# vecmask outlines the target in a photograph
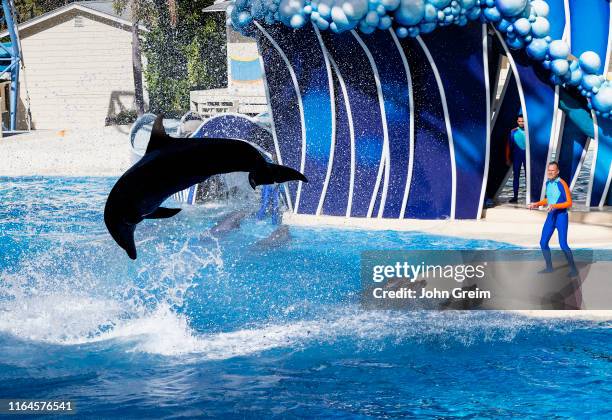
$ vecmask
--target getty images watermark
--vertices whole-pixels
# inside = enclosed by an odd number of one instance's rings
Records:
[[[448,264],[427,264],[423,261],[419,264],[412,264],[406,261],[398,262],[393,265],[375,265],[372,270],[372,282],[381,283],[394,279],[409,281],[412,285],[418,280],[423,281],[437,279],[453,280],[458,283],[471,280],[485,278],[486,261],[480,264],[458,264],[454,265]],[[373,291],[373,296],[378,299],[406,299],[457,298],[478,298],[487,299],[491,298],[491,292],[487,290],[465,290],[460,287],[455,287],[450,290],[434,288],[430,289],[424,288],[416,289],[412,287],[402,287],[397,290],[387,290],[383,287],[376,287]]]
[[[415,250],[411,251],[364,251],[361,256],[362,304],[367,308],[384,309],[594,309],[612,309],[612,286],[607,279],[612,268],[612,252],[580,251],[576,256],[579,276],[571,276],[562,252],[554,253],[555,270],[551,273],[542,271],[545,265],[539,250],[451,250],[447,251]]]

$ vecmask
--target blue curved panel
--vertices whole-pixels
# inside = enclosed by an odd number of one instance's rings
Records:
[[[559,164],[560,176],[570,184],[574,184],[574,179],[577,175],[583,158],[588,138],[579,127],[572,119],[566,117],[561,141],[558,154],[559,158],[558,160]]]
[[[415,103],[415,137],[413,171],[405,218],[439,219],[450,216],[452,192],[452,176],[449,144],[440,94],[432,69],[422,49],[416,40],[405,38],[401,43],[411,70]]]
[[[370,35],[360,35],[373,56],[380,78],[384,104],[389,143],[390,161],[385,162],[389,167],[389,181],[384,209],[381,216],[391,218],[399,218],[408,175],[410,147],[410,117],[408,76],[405,71],[400,52],[394,46],[394,41],[388,31],[376,31]],[[377,214],[380,203],[380,198],[375,207],[374,214]],[[382,196],[382,186],[379,192]]]
[[[301,162],[302,136],[301,131],[301,120],[296,91],[290,74],[280,54],[263,34],[258,29],[255,34],[264,65],[271,110],[282,164],[299,170]],[[293,205],[295,202],[297,183],[291,182],[285,185]]]
[[[591,50],[597,52],[603,60],[607,54],[609,31],[610,7],[609,0],[569,0],[570,18],[570,42],[572,54],[577,57],[587,50]],[[566,117],[566,125],[563,130],[563,134],[560,141],[559,160],[561,170],[567,180],[574,180],[577,176],[590,140],[580,128],[580,124]],[[593,127],[589,131],[594,131]]]
[[[328,75],[323,53],[316,35],[311,25],[307,25],[298,31],[293,30],[282,25],[276,25],[268,28],[270,33],[289,59],[297,78],[301,94],[304,113],[306,133],[306,153],[304,174],[308,179],[308,183],[301,184],[301,194],[296,205],[298,214],[315,214],[320,200],[326,175],[329,157],[332,134],[331,91],[330,93]]]
[[[503,185],[506,179],[507,174],[511,167],[506,164],[506,150],[509,139],[509,134],[511,130],[517,126],[517,117],[521,107],[519,93],[514,76],[511,71],[508,75],[507,86],[502,98],[500,98],[500,103],[499,107],[496,111],[492,128],[490,144],[490,160],[486,194],[487,198],[494,199],[497,193]]]
[[[608,0],[569,0],[571,24],[571,50],[576,57],[588,50],[595,51],[602,59],[603,66],[607,66],[606,60],[609,46],[610,4]],[[592,181],[590,206],[598,206],[605,191],[606,183],[610,169],[609,162],[609,149],[610,133],[609,123],[602,118],[598,118],[599,128],[598,132],[599,142],[597,151],[596,160],[593,164],[595,168]],[[574,147],[578,149],[581,144],[589,144],[584,137],[574,138]]]
[[[322,191],[329,157],[331,137],[331,111],[329,86],[324,59],[315,34],[311,27],[307,27],[299,31],[294,31],[280,25],[265,28],[277,43],[288,59],[297,79],[302,101],[306,136],[305,140],[306,144],[304,173],[309,180],[308,184],[302,184],[300,200],[296,205],[298,213],[315,214]],[[302,44],[303,48],[294,48],[298,43]],[[276,79],[276,75],[272,74],[268,79]],[[301,160],[301,152],[302,144],[298,148]],[[302,130],[301,126],[293,128]],[[295,168],[300,168],[301,162]]]
[[[548,158],[549,147],[555,112],[555,89],[549,81],[549,74],[540,66],[535,66],[524,52],[514,52],[513,55],[519,75],[525,101],[525,108],[523,112],[526,117],[529,131],[529,162],[530,168],[528,181],[530,190],[529,201],[539,201],[542,195]]]
[[[612,166],[612,120],[604,118],[598,118],[598,140],[597,151],[594,164],[595,168],[592,183],[591,197],[589,205],[595,207],[604,204],[603,196],[607,193],[606,187],[610,188],[607,182]]]
[[[453,136],[456,168],[456,188],[457,192],[455,217],[459,219],[477,218],[482,189],[486,159],[487,121],[489,117],[487,110],[488,97],[485,82],[485,71],[483,55],[483,37],[481,24],[474,23],[464,27],[448,27],[440,29],[423,37],[438,67],[445,90]],[[462,48],[446,48],[451,40]]]
[[[565,122],[562,140],[560,147],[560,156],[559,163],[561,176],[572,183],[576,180],[585,157],[589,139],[595,138],[595,127],[592,116],[585,99],[576,92],[560,89],[559,107],[565,112]],[[599,135],[604,136],[600,130]]]
[[[590,50],[599,54],[604,64],[607,55],[609,35],[610,7],[610,0],[569,0],[571,40],[571,48],[572,54],[578,57],[585,51]]]
[[[342,93],[342,87],[339,81],[338,75],[332,69],[332,75],[334,83],[336,116],[336,138],[332,170],[323,206],[322,213],[328,215],[345,216],[348,203],[351,163],[351,151],[348,109]]]
[[[213,117],[203,123],[190,137],[197,138],[227,138],[245,140],[249,141],[258,145],[264,150],[274,156],[275,152],[274,143],[272,135],[269,131],[251,120],[243,116],[242,115],[221,115]]]
[[[360,217],[366,217],[377,177],[383,145],[383,130],[376,86],[373,72],[366,54],[351,33],[333,34],[327,32],[321,34],[326,47],[336,63],[345,81],[352,113],[355,136],[355,153],[356,165],[354,188],[352,199],[351,216]]]
[[[562,39],[564,34],[566,25],[565,4],[565,0],[546,0],[549,6],[549,13],[548,18],[550,25],[550,35],[552,39]]]

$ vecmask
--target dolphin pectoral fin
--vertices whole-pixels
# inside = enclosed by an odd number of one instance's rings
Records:
[[[149,214],[143,217],[146,219],[159,219],[168,218],[172,217],[181,211],[182,209],[158,207],[156,210]]]
[[[309,182],[303,174],[296,170],[286,166],[274,164],[267,164],[264,169],[257,170],[249,173],[249,182],[254,190],[256,186],[277,183],[281,183],[289,181],[296,181]]]

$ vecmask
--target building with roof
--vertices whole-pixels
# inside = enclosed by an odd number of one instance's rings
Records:
[[[263,67],[257,45],[254,39],[246,37],[235,31],[230,27],[226,28],[227,46],[227,87],[223,88],[191,91],[190,96],[190,109],[205,117],[225,112],[234,112],[254,116],[268,111],[267,101],[264,82]],[[203,11],[210,13],[221,13],[225,15],[227,7],[232,3],[228,1],[219,1]]]
[[[26,71],[21,74],[19,128],[25,128],[25,112],[26,96],[29,92],[32,128],[37,129],[91,128],[102,127],[121,112],[135,109],[134,100],[134,83],[132,67],[132,42],[130,8],[120,15],[114,11],[112,1],[84,1],[71,3],[18,25]]]

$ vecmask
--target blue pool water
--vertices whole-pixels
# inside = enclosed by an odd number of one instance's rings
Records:
[[[239,230],[215,240],[207,230],[228,211],[227,205],[191,207],[169,220],[142,222],[135,233],[140,258],[133,263],[108,235],[101,219],[105,198],[115,180],[103,178],[0,178],[0,398],[73,399],[80,415],[106,418],[223,416],[228,417],[326,417],[355,418],[411,416],[460,417],[607,417],[612,411],[612,324],[608,322],[541,320],[493,312],[414,312],[366,311],[359,308],[359,258],[361,250],[392,249],[505,248],[510,246],[499,242],[471,241],[412,233],[351,231],[316,228],[290,228],[292,241],[274,249],[261,249],[252,245],[275,229],[271,224],[248,219]]]

